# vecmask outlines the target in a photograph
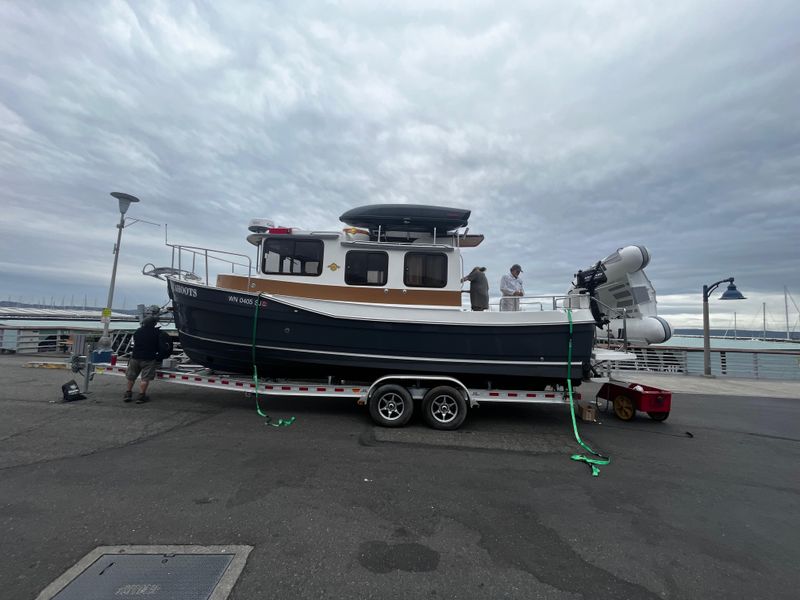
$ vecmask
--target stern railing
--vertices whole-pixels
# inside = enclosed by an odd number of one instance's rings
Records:
[[[556,310],[568,308],[577,309],[589,309],[589,297],[585,295],[544,295],[526,296],[519,297],[520,311],[529,312],[552,310]],[[489,302],[489,310],[493,312],[499,311],[502,298]],[[462,290],[463,294],[468,295],[470,290]]]

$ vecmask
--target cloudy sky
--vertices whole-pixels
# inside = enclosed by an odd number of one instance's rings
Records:
[[[732,275],[749,301],[712,304],[713,325],[725,326],[736,309],[740,327],[760,318],[762,300],[778,327],[783,316],[783,285],[800,300],[800,7],[798,1],[422,2],[384,2],[40,1],[0,1],[0,300],[105,302],[119,211],[110,191],[125,191],[141,198],[128,215],[169,226],[170,241],[249,253],[245,230],[250,217],[267,217],[287,226],[339,228],[338,215],[357,205],[389,202],[435,204],[472,208],[471,232],[486,234],[486,243],[468,253],[464,263],[487,266],[493,288],[512,262],[522,263],[528,293],[564,293],[574,273],[627,244],[646,244],[654,258],[647,272],[659,294],[659,311],[677,326],[700,323],[700,287]],[[144,263],[170,264],[162,227],[139,223],[125,230],[114,306],[166,301],[163,283],[140,275]]]

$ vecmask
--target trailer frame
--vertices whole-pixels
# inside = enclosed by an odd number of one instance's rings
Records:
[[[269,397],[315,397],[356,399],[358,405],[368,406],[372,417],[377,424],[388,427],[404,426],[412,416],[415,403],[422,403],[424,420],[435,429],[453,430],[458,428],[466,418],[468,410],[480,407],[480,403],[504,403],[550,405],[570,405],[568,390],[513,390],[486,388],[469,388],[456,378],[449,376],[402,374],[385,375],[371,382],[323,382],[315,381],[258,379],[258,386],[254,378],[239,374],[216,372],[200,366],[184,368],[161,368],[156,371],[156,380],[180,385],[240,392]],[[126,376],[127,363],[98,363],[93,365],[95,374]],[[581,394],[573,391],[573,401],[581,400]]]

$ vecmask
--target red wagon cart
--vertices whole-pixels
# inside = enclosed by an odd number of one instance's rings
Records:
[[[637,411],[645,412],[653,419],[657,421],[664,421],[669,415],[671,407],[671,391],[641,384],[621,382],[609,382],[603,384],[595,399],[598,409],[600,400],[606,400],[606,410],[608,410],[608,404],[612,403],[615,415],[625,422],[633,419]]]

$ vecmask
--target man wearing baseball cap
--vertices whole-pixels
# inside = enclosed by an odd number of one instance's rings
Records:
[[[522,270],[519,264],[513,264],[510,269],[510,273],[502,276],[500,283],[500,287],[502,295],[500,302],[500,311],[520,311],[520,299],[524,294],[523,285],[519,277],[522,272]]]

